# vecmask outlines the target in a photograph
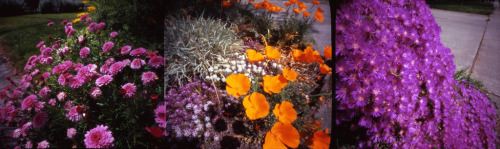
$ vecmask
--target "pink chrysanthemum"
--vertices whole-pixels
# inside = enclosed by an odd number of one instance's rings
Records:
[[[129,53],[131,49],[131,46],[127,45],[123,47],[122,46],[121,53],[123,55]]]
[[[42,76],[45,81],[50,77],[51,73],[50,72],[46,72],[42,74]]]
[[[104,22],[100,22],[98,25],[97,29],[100,30],[104,30],[104,29],[106,25]]]
[[[131,98],[135,96],[136,88],[136,86],[132,83],[128,83],[124,85],[123,85],[121,89],[123,90],[125,95],[123,95],[127,98]]]
[[[85,82],[84,80],[86,79],[82,77],[85,77],[83,76],[78,76],[78,75],[74,77],[68,80],[70,81],[68,82],[70,87],[75,88],[75,89],[81,87]]]
[[[21,110],[29,109],[33,107],[37,100],[37,99],[36,95],[30,95],[24,99],[21,105]]]
[[[97,25],[98,27],[97,23],[94,22],[90,23],[91,24],[87,27],[89,28],[89,32],[95,32],[97,29]]]
[[[114,43],[110,41],[110,42],[105,43],[102,48],[103,52],[107,52],[111,50],[113,48],[114,44]]]
[[[45,42],[43,41],[39,42],[36,46],[36,48],[38,48],[43,47],[43,46]]]
[[[82,21],[86,19],[88,15],[89,14],[85,14],[80,16],[80,21]]]
[[[79,55],[80,53],[80,57],[83,58],[87,58],[88,55],[90,51],[91,50],[87,47],[85,47],[81,49]]]
[[[83,44],[86,40],[84,36],[83,35],[79,35],[81,36],[78,36],[78,42],[80,45],[84,45]],[[80,53],[80,55],[81,55],[81,54]]]
[[[44,102],[37,102],[35,105],[35,111],[38,112],[42,110],[45,106],[46,103]]]
[[[41,111],[37,113],[33,119],[33,127],[38,129],[42,127],[46,122],[48,117],[46,113],[42,111]]]
[[[67,136],[69,139],[73,139],[77,132],[78,131],[74,128],[71,128],[67,129]]]
[[[141,77],[141,79],[143,83],[143,85],[150,86],[154,84],[155,79],[158,79],[158,77],[154,72],[148,71],[150,72],[144,72]]]
[[[76,122],[80,120],[83,116],[81,114],[81,108],[83,107],[77,106],[73,106],[66,115],[67,118],[74,122]],[[79,110],[79,108],[80,109],[80,113]]]
[[[53,98],[54,99],[50,99],[49,103],[51,106],[55,106],[56,102],[57,101]]]
[[[112,81],[113,79],[114,78],[110,75],[105,75],[100,77],[96,80],[95,84],[99,87],[103,86],[101,85],[106,85]]]
[[[64,73],[66,71],[70,69],[72,65],[72,62],[70,61],[65,61],[64,63],[56,65],[53,69],[52,74]]]
[[[25,145],[25,148],[33,148],[33,146],[32,141],[28,141]]]
[[[134,59],[131,64],[130,66],[131,68],[136,70],[141,68],[141,66],[145,64],[145,61],[141,59]]]
[[[156,56],[157,56],[156,53],[157,52],[149,52],[146,57],[150,59]]]
[[[48,142],[45,140],[43,141],[38,144],[38,148],[50,148],[50,146],[49,142]]]
[[[13,136],[11,137],[16,139],[19,138],[20,134],[21,136],[21,131],[20,133],[21,129],[19,128],[18,128],[14,130],[11,136]]]
[[[101,88],[96,87],[92,87],[94,88],[91,88],[90,92],[90,96],[94,99],[98,99],[98,97],[100,97],[102,93],[103,92],[99,89]]]
[[[90,17],[86,19],[85,23],[87,24],[91,22],[92,21],[92,17],[91,19]]]
[[[112,32],[111,34],[110,32],[110,37],[113,39],[117,37],[118,35],[118,33],[116,32]]]
[[[46,25],[48,26],[52,26],[54,23],[55,22],[50,22]]]
[[[130,59],[126,59],[121,61],[123,62],[125,66],[127,66],[131,63]]]
[[[158,106],[155,110],[155,114],[156,118],[155,119],[156,123],[158,123],[160,127],[165,128],[166,128],[166,102],[163,104]]]
[[[165,65],[165,58],[160,56],[156,56],[152,58],[148,61],[148,64],[152,67],[156,68],[160,68],[161,66]]]
[[[87,148],[109,148],[114,146],[113,142],[114,140],[112,133],[108,128],[107,126],[99,125],[98,126],[92,129],[85,134],[85,137],[84,142]]]
[[[41,55],[45,57],[49,56],[53,53],[53,49],[49,47],[48,47],[41,49]]]
[[[42,99],[46,99],[50,97],[51,91],[49,87],[45,87],[40,90],[39,95]]]
[[[116,62],[114,58],[110,58],[106,60],[106,65],[110,65]]]
[[[122,71],[122,70],[125,66],[123,62],[119,61],[120,62],[117,62],[111,65],[109,69],[109,73],[112,75],[116,75],[117,73]]]
[[[27,135],[27,131],[31,129],[32,125],[33,125],[32,122],[28,122],[24,124],[21,129],[21,133],[24,137],[25,136]]]
[[[61,102],[62,102],[66,99],[67,95],[66,92],[59,92],[57,95],[57,99]]]
[[[75,71],[79,71],[81,67],[82,69],[83,65],[84,64],[79,63],[75,63],[77,64],[74,64],[72,68],[74,72]]]
[[[67,81],[65,74],[61,74],[58,78],[58,83],[63,86],[65,86],[65,85]]]
[[[107,64],[105,64],[101,66],[100,71],[102,73],[108,73],[109,67]]]
[[[140,48],[132,50],[130,53],[131,56],[144,56],[148,53],[145,53],[148,51],[144,48],[140,47]]]

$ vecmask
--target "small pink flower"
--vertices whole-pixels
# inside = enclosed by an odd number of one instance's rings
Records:
[[[148,71],[150,72],[146,72],[142,74],[141,79],[143,83],[143,85],[150,86],[154,84],[155,79],[158,79],[158,77],[154,72]]]
[[[41,53],[43,57],[47,57],[51,55],[53,53],[53,49],[49,47],[47,47],[42,49],[41,48]]]
[[[156,118],[155,119],[156,123],[158,123],[160,127],[165,128],[166,128],[166,102],[163,104],[158,106],[155,110],[155,114]]]
[[[19,138],[20,134],[21,136],[21,131],[20,133],[21,129],[19,128],[18,128],[14,130],[11,136],[13,136],[11,137],[16,139]]]
[[[80,45],[81,45],[86,41],[84,36],[82,35],[81,34],[78,38],[78,41]]]
[[[124,85],[123,85],[121,89],[125,91],[125,97],[128,98],[133,98],[135,95],[136,90],[136,86],[132,83],[128,83]]]
[[[145,61],[141,59],[134,59],[131,64],[130,66],[131,68],[136,70],[141,68],[141,66],[145,64]]]
[[[88,17],[85,22],[87,24],[91,22],[92,18]]]
[[[98,27],[97,23],[93,22],[92,23],[91,22],[89,26],[88,29],[89,27],[89,32],[95,32],[97,29],[97,25]]]
[[[101,85],[106,85],[112,81],[113,79],[114,78],[110,75],[105,75],[100,77],[96,80],[95,84],[99,87],[103,86]]]
[[[100,71],[102,73],[108,73],[109,67],[107,64],[105,64],[101,66]]]
[[[100,30],[104,30],[104,29],[106,25],[104,22],[101,22],[98,24],[98,28],[96,29]]]
[[[67,20],[63,20],[61,23],[61,25],[63,25],[67,24],[68,21]]]
[[[102,48],[103,52],[107,52],[111,50],[113,48],[114,44],[114,43],[110,41],[106,43],[105,43]]]
[[[85,21],[88,15],[87,14],[83,14],[85,15],[80,16],[80,20],[82,20],[83,21],[84,19]]]
[[[116,32],[112,32],[111,34],[110,32],[110,37],[113,39],[117,37],[118,35],[118,33]]]
[[[45,81],[50,77],[51,73],[50,72],[46,72],[42,74],[42,76]]]
[[[55,106],[56,102],[57,101],[53,98],[54,99],[50,99],[49,103],[51,106]]]
[[[129,53],[131,49],[131,46],[127,45],[123,47],[122,46],[121,53],[123,55]]]
[[[156,56],[152,58],[148,61],[148,64],[152,67],[156,68],[160,68],[161,66],[165,65],[165,58],[164,58],[160,56]]]
[[[66,115],[67,118],[74,122],[76,122],[80,120],[82,117],[83,119],[83,117],[80,112],[81,112],[81,109],[83,107],[77,106],[73,106]],[[80,108],[80,111],[77,110],[79,110]]]
[[[36,48],[39,48],[44,46],[44,41],[39,42],[36,46]]]
[[[155,52],[150,52],[147,54],[147,58],[151,59],[152,58],[158,55],[156,55],[156,52]]]
[[[140,47],[140,48],[132,50],[130,53],[131,56],[145,56],[147,54],[147,50],[144,48]]]
[[[85,47],[81,49],[79,55],[80,53],[80,57],[83,58],[87,58],[88,55],[90,51],[91,50],[87,47]]]
[[[38,144],[38,148],[50,148],[50,146],[49,142],[48,142],[45,140],[43,141]]]
[[[52,26],[54,23],[55,22],[50,22],[46,25],[48,26]]]
[[[127,66],[131,63],[130,59],[126,59],[121,61],[123,62],[125,66]]]
[[[75,89],[81,87],[85,82],[84,80],[86,79],[82,77],[84,76],[78,76],[78,75],[74,77],[69,79],[69,83],[68,81],[70,87],[75,88]]]
[[[25,144],[25,148],[33,148],[33,145],[31,141],[29,141]],[[65,21],[66,21],[66,20],[65,19]]]
[[[42,127],[46,122],[48,117],[46,113],[42,111],[41,111],[37,113],[33,119],[33,127],[38,129]]]
[[[75,71],[79,71],[83,66],[83,64],[79,63],[75,63],[77,64],[74,64],[72,68],[74,68],[71,70]]]
[[[61,102],[62,102],[66,99],[67,95],[66,92],[59,92],[57,95],[57,99]]]
[[[41,89],[39,93],[39,94],[42,99],[46,99],[50,97],[51,90],[49,89],[51,88],[45,87]]]
[[[93,99],[97,99],[101,96],[102,92],[100,89],[101,88],[95,87],[93,87],[92,89],[91,87],[90,94]]]
[[[114,58],[110,58],[106,60],[106,65],[110,65],[116,62]]]
[[[74,128],[71,128],[67,129],[67,136],[69,139],[73,139],[77,132],[78,131]]]
[[[35,105],[35,102],[37,102],[37,98],[36,95],[29,95],[29,96],[25,98],[22,102],[21,106],[21,110],[30,109]]]
[[[70,61],[66,61],[62,64],[56,65],[53,69],[52,74],[64,73],[65,72],[71,68],[72,64],[72,62]]]
[[[112,137],[112,132],[108,130],[108,126],[98,125],[98,126],[92,129],[85,134],[85,138],[84,141],[86,148],[109,148],[114,146],[113,142],[114,140],[113,135]]]
[[[70,75],[67,73],[63,74],[61,74],[58,78],[58,83],[63,86],[65,86],[68,80],[68,79],[72,77],[72,75]]]
[[[37,102],[35,105],[35,111],[38,112],[42,110],[45,106],[46,103],[44,102]]]
[[[120,73],[124,67],[125,67],[123,62],[119,61],[120,62],[117,62],[111,65],[109,69],[109,73],[112,75],[116,75],[119,71]]]
[[[72,101],[66,101],[64,107],[65,110],[70,110],[72,106]]]

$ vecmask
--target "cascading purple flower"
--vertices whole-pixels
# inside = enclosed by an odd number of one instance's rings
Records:
[[[114,44],[114,43],[110,41],[106,43],[105,43],[102,48],[103,52],[107,52],[111,50],[113,48]]]

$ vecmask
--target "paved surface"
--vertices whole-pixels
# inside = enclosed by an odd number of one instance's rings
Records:
[[[317,1],[321,1],[321,5],[313,6],[310,0],[298,0],[306,3],[307,9],[305,10],[309,10],[312,6],[313,10],[310,12],[311,16],[310,16],[313,20],[314,18],[314,14],[316,11],[318,6],[325,11],[322,13],[324,18],[324,22],[314,21],[311,27],[311,28],[310,32],[316,43],[316,45],[312,47],[314,48],[312,49],[317,50],[323,56],[324,52],[325,45],[332,46],[331,31],[331,24],[332,22],[330,10],[330,6],[327,0],[319,0]],[[289,1],[278,0],[267,0],[273,4],[283,8],[286,8],[285,3]],[[285,14],[282,10],[281,12],[273,17],[277,20],[281,20]],[[255,0],[255,1],[251,3],[256,3],[264,1],[265,0]],[[290,14],[294,14],[293,11],[290,10]],[[242,2],[247,2],[247,0],[243,0]],[[293,8],[297,7],[295,4]],[[299,15],[302,16],[302,14]]]
[[[500,109],[500,6],[498,0],[494,2],[495,11],[489,17],[490,20],[486,26],[486,31],[481,45],[478,51],[474,65],[472,68],[472,77],[482,81],[484,85],[489,92],[489,97],[493,99],[497,104]],[[497,108],[497,113],[500,113],[500,112]]]
[[[471,68],[476,54],[479,48],[482,36],[484,32],[488,17],[487,15],[483,15],[450,11],[445,10],[431,9],[431,12],[439,26],[441,26],[441,42],[447,47],[451,49],[451,51],[455,57],[454,60],[457,70]]]
[[[12,65],[8,63],[8,58],[6,57],[5,56],[2,51],[4,50],[2,45],[1,44],[2,40],[0,38],[0,90],[4,88],[9,85],[10,85],[10,82],[4,79],[8,76],[14,79],[14,81],[18,80],[19,77],[14,75],[15,73],[15,71],[12,66],[11,68]]]

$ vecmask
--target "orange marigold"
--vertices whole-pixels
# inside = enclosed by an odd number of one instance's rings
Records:
[[[331,136],[326,132],[328,132],[328,128],[325,130],[321,130],[317,131],[314,133],[314,137],[312,139],[312,144],[307,147],[309,147],[313,149],[328,149],[330,144],[331,138]]]
[[[331,71],[329,66],[325,64],[320,64],[320,73],[323,74],[332,74],[332,71]]]
[[[263,145],[263,149],[282,149],[280,148],[286,149],[286,146],[293,148],[297,148],[300,142],[300,137],[298,132],[297,129],[290,124],[286,124],[281,122],[277,122],[266,135],[264,144]]]
[[[274,109],[273,112],[276,117],[280,122],[288,124],[291,123],[296,120],[297,116],[296,110],[293,108],[293,104],[287,101],[282,101],[281,104],[276,104]]]
[[[281,57],[281,53],[277,50],[275,49],[271,46],[266,46],[265,55],[266,53],[267,59],[271,60],[280,59]]]
[[[264,60],[264,56],[260,53],[252,49],[247,49],[247,51],[246,55],[250,62],[251,63],[256,63],[260,61],[263,61]]]
[[[295,70],[289,68],[285,68],[283,71],[283,76],[288,80],[292,82],[294,82],[296,80],[297,74]]]
[[[326,58],[330,58],[331,60],[332,56],[332,47],[326,46],[325,45],[324,56]]]
[[[250,89],[251,86],[249,78],[243,74],[232,74],[226,78],[226,82],[227,84],[226,89],[229,95],[232,95],[238,98],[239,97],[242,95],[246,95]]]
[[[282,77],[284,76],[280,74],[280,75],[272,77],[272,76],[267,75],[263,77],[263,81],[261,84],[263,87],[265,92],[270,94],[275,93],[280,93],[282,89],[283,88],[287,85],[287,81],[286,78]]]
[[[245,97],[243,101],[243,105],[245,108],[246,115],[250,118],[249,119],[253,120],[257,119],[262,118],[268,115],[270,107],[264,95],[260,93],[256,92],[255,92],[250,95]]]

